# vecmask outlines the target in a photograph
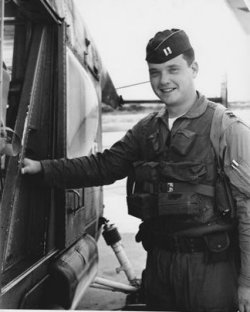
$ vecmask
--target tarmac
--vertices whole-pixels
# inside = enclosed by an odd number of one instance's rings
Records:
[[[90,287],[85,294],[77,310],[104,310],[108,311],[113,310],[122,310],[126,303],[127,294],[119,292],[115,292],[107,290],[98,289]],[[124,272],[116,273],[116,270],[120,265],[118,261],[115,256],[111,247],[107,246],[103,238],[100,238],[99,244],[99,261],[98,276],[114,281],[123,283],[129,286],[129,283],[126,277]],[[122,242],[127,255],[129,259],[138,278],[141,276],[141,272],[145,265],[146,254],[140,245],[134,242],[134,235],[131,233],[122,233]]]

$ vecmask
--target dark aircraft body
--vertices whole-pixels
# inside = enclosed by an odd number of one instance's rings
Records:
[[[103,214],[102,187],[97,187],[61,191],[48,188],[38,181],[21,176],[21,164],[24,157],[38,159],[67,157],[71,158],[101,150],[101,106],[102,102],[115,107],[119,100],[109,76],[102,63],[94,43],[77,11],[73,1],[61,0],[15,0],[6,1],[2,11],[4,15],[2,69],[3,78],[1,112],[2,123],[1,140],[1,246],[0,250],[1,282],[0,309],[54,308],[75,308],[81,297],[96,275],[98,258],[97,246],[96,242],[100,234],[99,217]]]

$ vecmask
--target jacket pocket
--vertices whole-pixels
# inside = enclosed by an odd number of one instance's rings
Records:
[[[155,155],[159,153],[160,147],[160,135],[158,130],[157,130],[147,137],[146,142],[146,147],[147,159],[151,159],[155,157]]]
[[[185,130],[178,130],[174,136],[173,138],[172,145],[171,147],[173,151],[181,155],[186,155],[191,149],[194,144],[197,135],[196,134],[196,133],[191,131],[187,129],[183,129]]]

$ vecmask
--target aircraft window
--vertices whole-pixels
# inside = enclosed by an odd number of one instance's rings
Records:
[[[7,70],[9,74],[11,74],[12,68],[13,53],[14,43],[14,39],[15,29],[14,25],[9,24],[8,26],[8,24],[4,26],[4,32],[3,51],[3,59],[6,66],[6,70]]]
[[[90,154],[95,144],[99,120],[99,116],[98,99],[95,87],[84,68],[69,49],[67,49],[67,154],[68,158],[71,158]]]
[[[89,74],[84,68],[68,47],[67,50],[67,126],[67,158],[83,156],[97,151],[97,146],[100,141],[100,131],[99,124],[100,120],[99,109],[99,102],[95,84],[92,76],[92,72]],[[97,229],[93,229],[100,212],[98,210],[101,206],[101,189],[87,188],[86,189],[68,190],[66,193],[66,205],[67,209],[66,224],[66,245],[70,245],[76,238],[81,236],[87,229],[92,227],[92,232],[95,233]]]

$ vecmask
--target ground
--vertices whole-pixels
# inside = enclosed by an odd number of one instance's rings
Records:
[[[90,287],[84,296],[77,310],[119,310],[123,308],[125,304],[126,300],[126,295],[122,293],[118,292],[113,292],[105,290],[101,290]],[[99,257],[100,259],[99,263],[98,276],[117,281],[129,284],[124,272],[117,274],[115,269],[120,266],[118,260],[117,260],[111,247],[107,246],[102,236],[99,242]],[[140,277],[141,273],[141,269],[144,268],[145,262],[145,253],[141,246],[134,241],[134,233],[122,233],[122,242],[125,249],[128,257],[136,273],[137,277]]]

